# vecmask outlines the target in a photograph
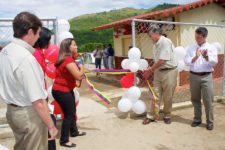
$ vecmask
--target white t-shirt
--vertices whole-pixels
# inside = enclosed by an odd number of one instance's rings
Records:
[[[41,99],[47,99],[47,93],[44,87],[44,76],[40,66],[32,54],[34,50],[32,46],[20,39],[14,38],[12,42],[2,49],[0,53],[0,97],[5,103],[10,104],[15,104],[19,106],[31,106],[34,101]]]

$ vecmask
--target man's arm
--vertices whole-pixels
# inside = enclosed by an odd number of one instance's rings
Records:
[[[166,61],[164,60],[160,60],[162,59],[159,60],[155,63],[151,66],[153,67],[148,67],[148,69],[144,71],[144,76],[146,80],[151,76],[156,69],[160,68],[161,65],[165,64]]]
[[[55,126],[50,116],[50,115],[47,103],[45,100],[43,100],[39,99],[41,100],[37,100],[33,102],[32,101],[32,106],[38,114],[43,122],[45,123],[48,128],[49,132],[51,136],[51,140],[52,139],[56,138],[56,136],[58,132],[58,131]]]

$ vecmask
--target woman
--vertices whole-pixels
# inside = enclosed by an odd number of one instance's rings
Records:
[[[48,29],[44,27],[41,28],[43,29],[41,29],[39,38],[35,44],[34,46],[35,50],[33,54],[33,55],[36,59],[40,65],[44,73],[45,76],[45,74],[47,65],[45,61],[44,53],[44,49],[48,48],[48,47],[50,43],[52,32]],[[48,150],[56,150],[56,146],[55,139],[51,140],[49,140],[48,143]],[[55,125],[56,125],[56,120],[53,114],[51,114],[51,117]],[[45,80],[45,87],[47,90],[47,85]]]
[[[70,147],[74,147],[77,145],[69,141],[69,134],[73,137],[86,135],[86,133],[84,132],[79,132],[76,125],[75,116],[76,111],[75,102],[75,96],[73,90],[76,86],[76,80],[82,80],[84,76],[84,70],[83,65],[79,65],[78,67],[74,60],[77,55],[77,48],[76,43],[73,38],[70,38],[63,40],[60,45],[60,50],[58,58],[55,64],[56,68],[56,77],[53,84],[52,91],[53,96],[60,106],[64,114],[64,117],[61,130],[60,144],[61,146]]]

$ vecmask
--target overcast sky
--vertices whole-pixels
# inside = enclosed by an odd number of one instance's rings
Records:
[[[167,3],[182,4],[189,3],[198,0],[143,0],[0,0],[0,18],[13,18],[18,12],[25,11],[30,11],[34,13],[40,17],[41,18],[53,18],[57,17],[63,19],[70,19],[70,18],[84,14],[99,12],[112,10],[113,9],[117,9],[126,7],[141,8],[150,8],[155,6],[159,4]]]

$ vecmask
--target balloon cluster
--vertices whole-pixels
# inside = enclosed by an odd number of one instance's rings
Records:
[[[148,65],[148,63],[145,59],[141,59],[141,52],[138,48],[134,47],[132,48],[128,51],[128,59],[124,59],[121,64],[122,68],[124,69],[128,69],[132,72],[137,72],[138,70],[142,70],[147,69]]]
[[[134,113],[138,114],[142,114],[146,111],[146,107],[145,103],[141,100],[139,99],[141,95],[141,91],[138,87],[134,86],[133,86],[129,88],[127,92],[118,103],[118,109],[122,112],[129,112],[131,109]]]
[[[69,33],[70,27],[70,25],[68,21],[64,19],[60,19],[57,21],[58,27],[58,34],[59,32],[58,39],[58,43],[60,44],[64,39],[69,38],[73,38],[73,35],[70,31]]]

